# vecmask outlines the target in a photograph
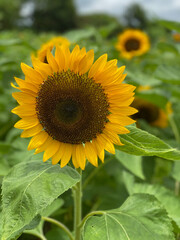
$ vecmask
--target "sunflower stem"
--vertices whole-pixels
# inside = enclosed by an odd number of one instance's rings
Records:
[[[75,236],[75,240],[81,240],[81,230],[80,225],[82,217],[82,171],[81,169],[77,169],[78,173],[81,175],[81,179],[80,182],[78,182],[73,190],[74,196],[74,228]]]
[[[66,233],[69,237],[70,240],[74,240],[74,239],[70,231],[65,225],[58,221],[52,218],[46,217],[42,217],[43,220],[54,224],[61,228],[63,230],[65,231],[63,232],[67,232]]]
[[[169,118],[169,122],[170,124],[176,140],[180,145],[180,135],[178,129],[178,128],[175,122],[172,113]]]

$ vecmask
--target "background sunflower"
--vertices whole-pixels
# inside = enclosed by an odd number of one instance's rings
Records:
[[[127,29],[122,33],[118,35],[118,41],[116,45],[117,50],[121,51],[120,52],[120,56],[124,58],[130,59],[133,57],[142,55],[147,52],[150,48],[150,43],[148,35],[142,31],[138,29]]]

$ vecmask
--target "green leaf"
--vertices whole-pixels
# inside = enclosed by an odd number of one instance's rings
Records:
[[[59,209],[60,209],[60,208],[63,204],[63,200],[58,198],[43,211],[42,214],[43,217],[47,217],[51,215]],[[38,226],[35,228],[31,230],[28,230],[24,231],[25,233],[30,234],[35,236],[39,236],[41,238],[43,235],[44,237],[43,229],[44,225],[44,221],[42,218]]]
[[[180,151],[177,150],[171,147],[163,141],[153,135],[152,135],[147,132],[133,126],[128,126],[127,128],[129,129],[130,133],[123,135],[120,136],[121,141],[125,145],[121,146],[116,146],[116,149],[130,154],[142,156],[158,156],[166,159],[173,160],[180,160]]]
[[[94,216],[89,218],[85,223],[83,235],[85,240],[112,240],[150,240],[175,240],[174,236],[172,232],[172,227],[170,219],[168,217],[166,212],[159,203],[154,196],[147,194],[135,194],[130,196],[120,208],[104,212],[102,216]]]
[[[73,169],[67,166],[61,169],[59,165],[54,166],[50,163],[46,163],[35,161],[30,162],[24,162],[16,165],[8,175],[4,178],[2,186],[2,198],[3,216],[2,220],[3,224],[2,229],[3,233],[2,236],[2,240],[9,240],[14,238],[24,230],[28,228],[28,224],[39,214],[42,214],[43,210],[55,200],[59,196],[70,188],[77,183],[80,179],[79,174]]]
[[[95,29],[96,28],[91,27],[90,28],[77,30],[73,30],[66,33],[64,36],[70,40],[70,41],[75,43],[83,39],[86,39],[96,35],[99,34]]]
[[[56,239],[63,240],[69,240],[69,237],[68,236],[62,229],[58,228],[55,228],[51,229],[51,230],[47,232],[46,236],[47,240],[58,240]]]
[[[171,52],[177,54],[178,54],[178,49],[172,44],[164,42],[160,42],[160,44],[159,42],[157,46],[158,48],[161,52]]]
[[[180,181],[180,162],[174,162],[172,173],[172,177],[178,181]]]
[[[133,191],[133,193],[146,193],[154,195],[162,204],[163,206],[166,210],[169,216],[170,217],[174,220],[179,228],[180,228],[180,198],[178,197],[171,191],[162,186],[158,185],[142,184],[134,184]]]
[[[0,42],[0,46],[8,46],[20,44],[23,42],[19,39],[1,39]]]
[[[145,178],[143,173],[142,166],[142,157],[140,156],[136,156],[125,153],[118,150],[116,150],[116,154],[115,156],[118,160],[119,161],[123,164],[122,165],[135,175],[140,178],[143,179]]]
[[[171,30],[175,30],[179,32],[180,32],[180,23],[179,22],[171,21],[164,20],[160,20],[159,23],[165,27]]]
[[[180,84],[180,70],[178,65],[178,67],[176,66],[171,66],[161,65],[156,69],[155,73],[155,77],[159,79],[164,82],[172,84]]]

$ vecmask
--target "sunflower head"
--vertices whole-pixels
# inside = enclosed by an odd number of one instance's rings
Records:
[[[173,36],[174,41],[179,42],[180,42],[180,33],[174,33]]]
[[[69,40],[67,38],[59,36],[60,37],[55,37],[50,40],[42,45],[40,49],[37,52],[37,56],[39,60],[43,62],[47,62],[46,56],[49,49],[51,52],[54,46],[55,47],[57,45],[61,45],[63,44],[69,46],[70,44]]]
[[[133,119],[139,120],[137,119],[143,119],[151,125],[154,126],[162,128],[164,128],[168,126],[168,112],[160,108],[154,104],[142,99],[136,97],[131,106],[135,107],[138,111],[137,113],[133,115]],[[170,113],[170,110],[169,103],[167,106],[167,109]]]
[[[138,112],[128,105],[132,104],[135,86],[122,83],[126,75],[123,73],[125,66],[117,68],[117,60],[107,61],[107,54],[103,55],[94,62],[94,55],[93,50],[86,52],[85,48],[80,49],[78,45],[70,52],[69,48],[65,45],[59,46],[57,44],[54,57],[49,49],[46,55],[47,63],[44,63],[37,58],[32,57],[33,68],[23,63],[20,65],[25,76],[25,80],[14,78],[18,86],[11,85],[21,91],[13,93],[13,96],[20,105],[11,111],[23,118],[15,124],[15,127],[24,130],[20,137],[32,137],[29,144],[28,149],[36,149],[35,153],[44,152],[43,162],[52,157],[52,164],[60,163],[63,168],[71,159],[75,168],[85,169],[86,159],[95,166],[98,166],[98,157],[103,163],[104,159],[104,149],[113,154],[115,153],[114,144],[122,145],[118,135],[130,132],[124,127],[135,122],[128,116]]]
[[[117,50],[120,51],[120,56],[127,59],[131,59],[132,57],[139,56],[147,52],[150,48],[150,42],[148,37],[146,33],[145,33],[140,30],[130,29],[128,29],[123,32],[124,33],[119,34],[118,39],[118,41],[116,45]]]

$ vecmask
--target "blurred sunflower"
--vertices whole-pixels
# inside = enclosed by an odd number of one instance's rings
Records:
[[[174,33],[173,36],[174,41],[179,42],[180,42],[180,33]]]
[[[136,97],[131,105],[133,107],[137,109],[138,111],[137,113],[132,116],[132,118],[136,120],[141,119],[143,119],[147,121],[150,125],[162,128],[164,128],[168,126],[168,116],[170,113],[171,112],[169,102],[167,105],[166,111],[160,108],[154,104],[147,101],[143,99]]]
[[[120,56],[124,58],[129,59],[133,58],[133,57],[142,55],[147,52],[150,48],[150,42],[148,37],[146,33],[145,33],[140,30],[130,29],[128,29],[123,32],[124,33],[119,34],[118,39],[118,41],[116,45],[117,50],[121,51],[120,52]]]
[[[62,37],[58,36],[60,37],[55,37],[50,40],[42,45],[40,49],[37,52],[37,56],[39,60],[43,62],[47,62],[46,56],[49,49],[51,52],[53,48],[54,47],[57,45],[61,45],[64,44],[68,46],[70,45],[70,43],[68,39],[64,37]]]
[[[19,87],[11,85],[21,91],[13,93],[13,96],[20,105],[11,111],[23,118],[15,124],[15,127],[24,130],[20,137],[32,137],[27,150],[36,149],[35,153],[44,152],[43,161],[45,161],[52,157],[52,165],[61,161],[61,167],[64,167],[71,159],[75,168],[85,169],[86,159],[95,166],[98,166],[98,156],[103,163],[104,161],[104,149],[113,154],[115,153],[114,144],[122,145],[119,138],[118,134],[125,134],[129,132],[125,127],[135,121],[128,117],[138,111],[129,106],[133,100],[135,86],[121,83],[127,74],[123,74],[125,67],[117,68],[117,60],[107,61],[107,54],[103,55],[94,62],[94,54],[93,50],[86,52],[85,48],[80,49],[77,44],[71,53],[69,49],[66,45],[58,46],[57,44],[54,57],[49,49],[46,56],[47,63],[41,62],[38,58],[32,57],[33,68],[23,63],[21,65],[22,70],[25,75],[25,80],[14,78]]]

